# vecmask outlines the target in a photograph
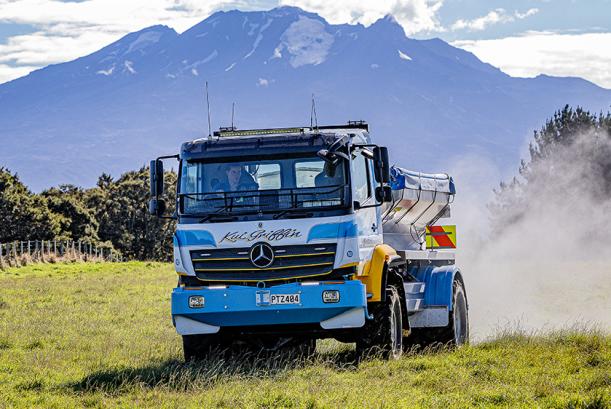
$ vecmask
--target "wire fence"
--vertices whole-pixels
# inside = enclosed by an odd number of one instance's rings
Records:
[[[30,263],[39,262],[86,261],[99,261],[120,262],[124,260],[121,254],[112,248],[97,246],[94,243],[68,240],[29,240],[27,241],[17,241],[6,243],[0,243],[0,268],[26,265]]]

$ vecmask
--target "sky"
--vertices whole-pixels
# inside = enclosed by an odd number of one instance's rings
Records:
[[[421,39],[439,37],[455,46],[463,48],[513,76],[532,77],[541,74],[582,77],[611,90],[611,0],[355,0],[97,0],[0,0],[0,83],[17,78],[46,65],[68,61],[93,52],[129,33],[156,24],[168,25],[180,33],[219,10],[264,10],[283,5],[297,6],[320,15],[333,24],[345,23],[369,25],[385,15],[392,14],[409,37]]]

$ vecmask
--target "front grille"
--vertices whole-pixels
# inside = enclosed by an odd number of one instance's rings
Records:
[[[249,259],[250,247],[240,248],[195,250],[190,252],[195,273],[200,280],[207,281],[240,282],[254,282],[272,280],[288,280],[292,279],[326,275],[332,272],[336,249],[336,244],[316,244],[312,245],[273,246],[274,254],[274,262],[266,268],[255,267]]]

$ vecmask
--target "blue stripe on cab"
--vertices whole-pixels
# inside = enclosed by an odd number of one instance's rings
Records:
[[[176,230],[176,236],[180,244],[188,246],[191,245],[208,245],[216,247],[216,243],[214,238],[210,232],[203,230]]]
[[[308,234],[307,242],[319,239],[334,239],[352,237],[357,237],[357,227],[352,220],[347,222],[337,223],[320,224],[312,227]]]

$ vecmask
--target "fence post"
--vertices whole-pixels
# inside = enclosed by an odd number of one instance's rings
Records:
[[[32,255],[31,254],[30,245],[30,240],[28,240],[28,256]]]

